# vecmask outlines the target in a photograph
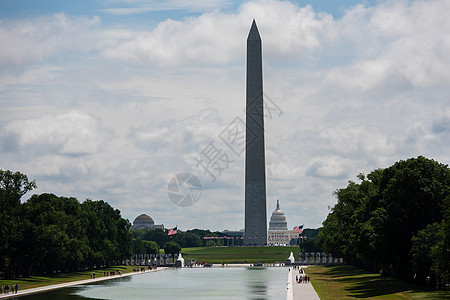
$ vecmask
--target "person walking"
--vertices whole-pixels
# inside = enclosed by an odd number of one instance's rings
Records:
[[[17,283],[16,282],[15,286],[14,290],[15,288],[15,292],[17,295],[18,289],[19,288]]]

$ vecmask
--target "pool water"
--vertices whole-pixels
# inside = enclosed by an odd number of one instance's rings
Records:
[[[288,273],[288,269],[283,267],[257,268],[244,268],[231,267],[227,268],[196,268],[170,269],[162,271],[148,273],[90,284],[77,286],[40,294],[20,298],[26,300],[61,299],[108,299],[112,300],[133,299],[239,299],[286,299],[286,293]]]

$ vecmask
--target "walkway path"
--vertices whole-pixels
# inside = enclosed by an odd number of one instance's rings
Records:
[[[70,282],[53,285],[39,287],[22,290],[18,290],[17,294],[9,292],[8,294],[0,294],[0,299],[4,299],[13,298],[20,296],[22,296],[39,293],[72,286],[85,284],[102,281],[120,278],[129,276],[142,274],[159,271],[167,269],[167,267],[160,267],[155,270],[147,270],[144,272],[135,272],[127,273],[120,275],[116,275],[84,280]]]
[[[287,300],[320,300],[316,292],[310,282],[306,283],[296,283],[296,276],[300,276],[299,269],[294,269],[291,267],[289,272],[288,279],[287,296]],[[304,265],[302,268],[306,268]]]

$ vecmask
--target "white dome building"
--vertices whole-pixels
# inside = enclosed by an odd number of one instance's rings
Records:
[[[276,208],[273,212],[269,222],[268,237],[268,245],[289,245],[291,240],[298,237],[298,234],[294,233],[293,230],[288,230],[287,222],[286,217],[284,213],[280,208],[279,200],[277,200]]]
[[[133,220],[133,225],[130,227],[133,229],[158,229],[156,228],[164,229],[164,225],[155,225],[153,219],[149,216],[145,214],[142,214],[135,218],[134,222]]]
[[[270,219],[269,226],[269,230],[288,230],[286,218],[284,212],[280,209],[279,200],[277,200],[277,205],[275,210],[274,210]]]

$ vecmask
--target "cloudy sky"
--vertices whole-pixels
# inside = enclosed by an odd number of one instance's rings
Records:
[[[132,221],[142,212],[152,216],[156,223],[185,229],[198,228],[218,230],[244,228],[244,158],[231,150],[220,136],[234,121],[245,119],[245,73],[246,39],[252,20],[256,19],[263,42],[264,95],[279,109],[266,116],[267,201],[269,218],[279,198],[290,228],[303,223],[310,228],[319,227],[336,200],[332,191],[344,187],[360,173],[368,173],[377,168],[390,166],[396,161],[422,155],[446,164],[450,164],[450,0],[402,1],[313,0],[303,1],[253,0],[249,1],[219,0],[127,0],[67,1],[0,0],[0,168],[23,172],[37,181],[36,193],[50,192],[58,195],[105,200],[122,212],[122,216]],[[178,173],[189,173],[198,177],[203,188],[201,196],[195,204],[185,207],[176,206],[168,197],[168,183]],[[208,147],[213,147],[231,162],[227,164],[220,160],[223,170],[217,171],[212,162],[207,172],[195,160],[205,161]]]

